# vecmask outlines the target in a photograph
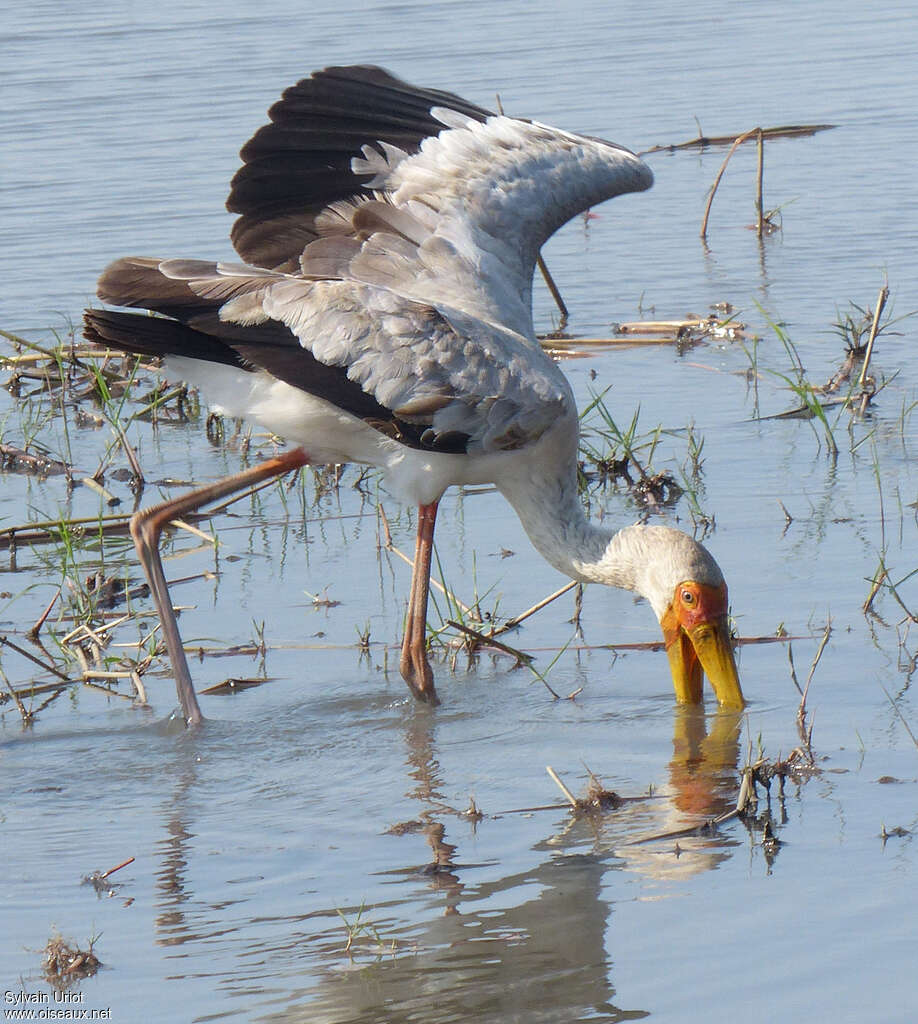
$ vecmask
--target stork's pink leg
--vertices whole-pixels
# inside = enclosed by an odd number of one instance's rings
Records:
[[[302,448],[297,448],[234,475],[196,489],[178,497],[138,511],[130,520],[130,531],[140,560],[144,568],[162,625],[164,638],[172,666],[180,705],[187,725],[198,725],[203,719],[191,678],[159,553],[159,541],[163,528],[172,520],[182,517],[208,503],[227,496],[244,488],[308,464],[310,458]]]
[[[400,672],[414,695],[418,700],[434,704],[439,704],[434,685],[433,673],[426,654],[426,632],[428,599],[434,534],[438,503],[434,502],[419,506],[415,556],[405,630],[400,659]]]

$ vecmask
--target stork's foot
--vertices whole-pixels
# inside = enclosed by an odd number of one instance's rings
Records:
[[[435,689],[433,672],[424,650],[418,651],[404,645],[400,661],[400,672],[416,700],[436,707],[440,703]]]

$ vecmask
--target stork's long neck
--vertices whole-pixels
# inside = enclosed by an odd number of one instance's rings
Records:
[[[642,591],[642,566],[633,545],[624,542],[631,529],[617,533],[590,521],[586,516],[578,490],[576,461],[572,458],[561,464],[541,465],[524,474],[514,474],[500,481],[497,486],[513,507],[533,545],[550,564],[566,575],[580,582],[599,582],[624,589]]]
[[[597,582],[636,592],[648,600],[660,622],[671,604],[675,587],[687,580],[717,588],[724,585],[723,575],[715,560],[705,548],[684,532],[665,525],[630,525],[616,533],[589,521],[584,512],[577,486],[575,453],[570,451],[563,457],[564,431],[557,431],[563,441],[556,446],[545,445],[544,458],[521,459],[498,483],[498,487],[515,509],[532,543],[548,562],[571,578],[583,582]]]

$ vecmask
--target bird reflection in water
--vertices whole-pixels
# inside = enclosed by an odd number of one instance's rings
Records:
[[[388,875],[401,891],[387,901],[386,937],[396,939],[389,950],[357,953],[355,966],[373,969],[341,970],[343,945],[335,907],[316,906],[316,900],[334,900],[335,893],[292,894],[287,914],[265,918],[263,903],[254,900],[249,921],[239,913],[245,902],[234,904],[232,930],[227,933],[226,906],[212,906],[194,891],[196,833],[208,831],[207,802],[194,798],[197,776],[192,757],[180,772],[174,797],[163,810],[165,835],[159,846],[163,862],[158,874],[158,943],[181,949],[188,975],[206,972],[218,984],[231,982],[239,960],[257,955],[258,967],[251,964],[246,998],[258,1000],[259,985],[271,992],[272,1020],[317,1022],[368,1019],[384,1005],[392,1020],[407,1019],[424,1008],[428,1019],[554,1022],[582,1017],[607,1022],[643,1018],[647,1011],[616,1006],[613,972],[616,945],[625,940],[614,929],[615,871],[634,871],[654,882],[712,869],[729,857],[736,842],[729,834],[679,839],[680,854],[673,840],[628,846],[634,838],[715,817],[735,804],[741,716],[722,711],[706,716],[700,707],[674,710],[673,752],[666,780],[647,801],[630,801],[599,815],[564,816],[565,826],[552,834],[559,812],[546,812],[544,837],[521,856],[525,866],[509,874],[496,862],[475,863],[461,854],[470,819],[447,802],[456,784],[445,778],[436,736],[438,717],[422,707],[403,721],[407,791],[417,805],[417,815],[401,832],[423,836],[431,849],[429,861],[386,868],[379,865],[380,850],[405,854],[408,838],[378,848],[367,875]],[[509,829],[509,817],[481,820],[480,829]],[[214,957],[213,941],[220,936],[230,955]]]

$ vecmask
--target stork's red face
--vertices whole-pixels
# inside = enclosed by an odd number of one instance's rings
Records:
[[[672,600],[661,621],[668,656],[677,700],[681,703],[701,703],[703,674],[707,675],[719,702],[724,707],[742,709],[745,703],[741,689],[727,621],[727,589],[725,584],[713,586],[687,581],[676,586]]]

